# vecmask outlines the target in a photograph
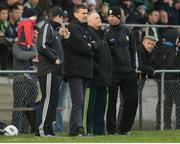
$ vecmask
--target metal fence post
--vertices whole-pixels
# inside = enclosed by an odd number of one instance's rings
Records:
[[[161,75],[161,121],[160,128],[163,132],[164,128],[164,78],[165,72],[162,72]]]
[[[142,92],[140,92],[139,95],[139,129],[142,130]],[[141,84],[141,83],[140,82],[140,84]]]

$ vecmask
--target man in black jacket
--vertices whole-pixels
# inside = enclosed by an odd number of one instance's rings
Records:
[[[156,49],[154,49],[155,47],[156,42],[156,38],[152,36],[145,36],[143,39],[143,40],[142,44],[138,45],[137,51],[138,57],[138,70],[142,71],[144,73],[140,74],[139,75],[139,79],[145,79],[146,77],[151,78],[155,77],[153,76],[155,68],[156,69],[158,69],[158,62]]]
[[[106,105],[107,93],[107,88],[110,84],[112,72],[112,63],[110,51],[104,37],[104,32],[101,28],[102,25],[101,20],[99,14],[95,11],[93,11],[88,14],[88,24],[91,30],[96,34],[97,46],[96,51],[95,49],[94,64],[93,78],[90,82],[90,91],[88,107],[87,116],[86,127],[87,125],[87,131],[88,135],[103,135],[105,132],[105,126],[104,118]]]
[[[138,86],[139,102],[139,106],[140,110],[142,106],[142,93],[144,86],[146,80],[149,79],[153,79],[155,78],[154,71],[158,69],[158,63],[157,52],[155,46],[156,42],[156,38],[152,36],[146,36],[143,38],[143,42],[139,44],[137,48],[138,60],[138,70],[142,71],[139,73],[138,74]]]
[[[65,56],[65,69],[67,81],[69,82],[71,98],[72,102],[72,107],[70,119],[70,126],[69,135],[71,136],[75,136],[79,135],[80,136],[84,135],[84,132],[82,124],[83,119],[84,101],[85,92],[88,80],[92,78],[93,74],[93,57],[94,55],[93,46],[95,43],[95,38],[92,33],[89,29],[86,22],[87,22],[87,15],[88,11],[86,6],[79,4],[81,5],[76,5],[74,8],[74,15],[75,19],[71,22],[68,28],[71,33],[69,40],[66,41],[66,47],[64,48]]]
[[[64,57],[62,45],[62,38],[68,39],[66,38],[68,38],[70,34],[67,29],[63,26],[62,22],[63,18],[63,12],[61,8],[59,7],[54,7],[50,10],[49,14],[49,18],[41,30],[38,37],[37,47],[38,49],[38,56],[39,60],[38,67],[38,77],[40,85],[42,96],[40,103],[40,124],[37,130],[36,135],[39,136],[53,136],[55,135],[52,127],[52,123],[55,119],[56,113],[56,108],[58,104],[58,96],[60,85],[62,81],[63,71],[63,67]]]
[[[165,74],[164,89],[164,128],[167,129],[172,129],[172,122],[171,118],[173,105],[174,102],[176,105],[176,128],[179,129],[180,127],[180,96],[179,98],[180,93],[179,89],[180,85],[178,78],[178,74],[174,73],[167,73]],[[160,42],[160,43],[157,50],[158,56],[158,61],[160,71],[162,69],[168,70],[179,69],[179,65],[177,59],[176,45],[179,35],[178,31],[174,28],[169,27],[169,28],[166,29],[162,35],[162,42]],[[159,129],[160,127],[160,115],[161,115],[160,111],[161,101],[163,100],[160,99],[161,91],[161,86],[159,82],[158,84],[158,95],[159,97],[156,110],[157,114],[157,124],[156,129]]]
[[[107,115],[107,130],[109,134],[114,134],[117,132],[118,134],[129,135],[129,131],[131,130],[134,120],[136,113],[136,112],[138,101],[137,78],[135,70],[136,65],[135,56],[135,50],[136,44],[135,42],[133,33],[131,29],[121,24],[120,23],[120,15],[121,9],[118,7],[112,7],[108,12],[109,15],[108,18],[110,25],[106,30],[105,36],[107,40],[110,50],[112,58],[113,71],[112,80],[112,85],[109,90],[109,97]],[[116,107],[118,92],[118,88],[120,85],[120,89],[123,99],[123,112],[119,111],[119,115],[117,119],[117,128],[116,125]]]

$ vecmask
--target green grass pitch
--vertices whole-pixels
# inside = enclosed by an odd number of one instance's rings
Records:
[[[50,138],[38,137],[31,134],[26,134],[15,136],[0,136],[0,144],[1,142],[10,143],[21,143],[23,142],[28,143],[32,142],[31,143],[35,142],[36,143],[96,143],[94,142],[101,143],[115,143],[113,142],[119,143],[123,142],[124,143],[131,143],[129,142],[138,143],[147,143],[145,142],[152,143],[163,143],[161,142],[175,143],[180,142],[180,130],[167,130],[165,131],[132,131],[133,135],[129,136],[116,135],[112,136],[112,135],[101,136],[81,137],[71,137],[67,136],[67,134],[58,133],[56,137]]]

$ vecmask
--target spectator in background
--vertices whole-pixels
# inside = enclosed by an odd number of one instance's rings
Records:
[[[104,119],[106,106],[107,94],[107,89],[110,84],[111,80],[112,70],[112,66],[111,55],[108,46],[107,42],[105,40],[104,36],[104,32],[101,28],[102,25],[101,20],[99,14],[95,11],[93,11],[88,14],[88,18],[87,20],[88,24],[93,32],[95,33],[97,37],[96,39],[98,44],[96,50],[95,49],[94,64],[94,69],[93,78],[90,82],[90,91],[88,107],[87,116],[86,127],[87,125],[87,131],[88,135],[104,135],[105,133],[105,124]]]
[[[37,79],[36,75],[29,73],[25,73],[23,74],[19,74],[15,76],[13,83],[13,93],[14,99],[13,104],[14,108],[23,107],[28,107],[34,105],[36,99],[38,94],[38,90]],[[12,50],[13,54],[13,69],[16,70],[25,70],[30,69],[35,70],[35,63],[37,62],[36,55],[37,57],[37,52],[35,51],[26,51],[19,47],[17,43],[16,42],[13,46]],[[12,124],[16,126],[18,129],[20,133],[25,133],[34,132],[34,128],[32,124],[28,119],[29,119],[28,115],[24,112],[20,112],[14,111],[12,115]],[[36,45],[34,43],[36,43],[37,39],[34,39],[34,40],[32,45]],[[32,34],[35,38],[38,32]],[[28,65],[29,67],[26,66]],[[30,126],[31,124],[31,128]]]
[[[39,0],[28,0],[24,3],[24,7],[27,8],[34,8],[34,9],[38,6]]]
[[[10,7],[9,12],[9,16],[8,20],[10,25],[6,31],[5,30],[6,39],[10,44],[11,42],[11,48],[12,46],[14,43],[15,42],[17,42],[17,31],[18,23],[20,19],[21,15],[20,17],[20,11],[17,5],[14,5]]]
[[[108,19],[110,26],[106,28],[105,37],[108,43],[112,58],[113,68],[112,81],[112,85],[109,89],[109,97],[107,114],[106,118],[107,122],[107,128],[108,134],[113,134],[117,133],[123,135],[128,135],[132,134],[129,131],[131,130],[134,120],[138,103],[137,79],[135,70],[136,66],[135,53],[135,49],[136,45],[134,37],[133,32],[130,28],[123,25],[122,25],[120,20],[121,14],[121,9],[118,7],[113,7],[109,9],[108,14],[109,14]],[[118,117],[116,122],[116,108],[118,93],[118,88],[120,85],[120,89],[123,99],[123,111],[121,112],[119,111]]]
[[[68,11],[68,16],[70,21],[74,19],[73,11],[73,7],[79,4],[82,4],[82,0],[71,0],[67,1],[66,5],[66,9],[64,9]]]
[[[35,75],[26,73],[24,74],[19,74],[14,77],[13,86],[13,97],[14,95],[13,106],[14,108],[25,107],[26,107],[30,106],[34,104],[38,94],[38,91],[37,78]],[[36,57],[37,53],[33,51],[24,51],[15,43],[13,46],[12,50],[13,52],[13,69],[16,70],[26,70],[25,67],[24,63],[29,63],[29,61],[32,61],[30,67],[33,67],[33,63],[36,62]],[[32,126],[31,128],[26,113],[24,112],[14,111],[12,115],[12,124],[16,126],[18,129],[20,133],[28,133],[34,130],[33,129]]]
[[[17,2],[19,1],[17,0],[2,0],[0,3],[0,5],[8,7],[8,8],[13,5]]]
[[[108,23],[107,19],[108,15],[109,5],[107,2],[104,2],[100,4],[99,7],[99,13],[102,23]]]
[[[16,3],[16,4],[18,7],[19,9],[19,13],[21,19],[22,17],[22,15],[24,11],[24,5],[21,3]]]
[[[173,6],[174,16],[176,19],[177,20],[173,23],[176,25],[180,25],[180,0],[174,0]]]
[[[126,20],[126,23],[137,24],[145,24],[146,22],[146,8],[144,4],[145,3],[135,3],[135,11],[128,16]]]
[[[152,25],[150,24],[154,25],[152,24],[157,24],[159,20],[159,12],[156,10],[152,10],[148,12],[148,14],[147,19],[148,17],[146,24]],[[156,37],[157,41],[159,40],[159,35],[158,28],[154,27],[147,27],[149,28],[145,28],[145,36],[148,35],[155,37]]]
[[[37,11],[31,8],[26,8],[23,14],[23,17],[24,19],[18,23],[18,39],[17,43],[20,48],[25,51],[35,51],[35,49],[32,44],[33,44],[33,39],[34,27],[37,16]],[[29,63],[25,64],[24,63],[25,69],[29,68]]]
[[[112,7],[113,6],[120,6],[120,0],[102,0],[102,2],[106,2],[110,4],[109,5]]]
[[[0,6],[0,58],[1,68],[2,70],[6,70],[8,66],[8,56],[10,51],[7,46],[6,43],[5,36],[5,32],[7,28],[8,30],[9,24],[8,20],[7,22],[8,16],[8,8],[5,6]]]
[[[168,14],[168,18],[169,24],[173,25],[178,23],[177,18],[173,9],[173,2],[174,4],[173,0],[161,0],[157,1],[154,5],[154,8],[157,10],[165,10]]]
[[[180,85],[178,79],[178,77],[176,73],[168,73],[165,75],[164,92],[165,96],[164,103],[164,128],[167,129],[173,129],[172,124],[171,118],[173,103],[177,104],[176,105],[176,128],[179,129],[180,127],[180,96],[179,98],[180,93],[179,89]],[[177,30],[173,28],[169,28],[163,33],[162,38],[162,42],[160,42],[160,43],[157,50],[158,54],[158,59],[159,69],[167,69],[165,70],[171,69],[171,70],[179,68],[176,56],[176,50],[175,50],[178,37],[179,37],[179,34]],[[159,129],[160,127],[160,120],[161,112],[160,114],[161,96],[160,98],[161,92],[161,86],[159,82],[158,87],[158,93],[159,97],[157,106],[156,110],[157,114],[157,122],[156,129]]]
[[[92,11],[96,9],[96,0],[86,0],[87,5],[88,9],[88,11]]]
[[[135,11],[128,16],[126,20],[126,23],[129,24],[145,24],[146,22],[146,8],[144,4],[145,3],[137,3],[136,1],[135,6]],[[134,32],[135,38],[137,43],[141,43],[143,39],[143,35],[142,28],[140,27],[134,27],[133,30],[134,28]]]
[[[82,136],[85,134],[83,126],[83,121],[84,103],[84,99],[87,85],[89,80],[92,78],[93,74],[93,58],[94,54],[93,45],[96,41],[94,34],[89,29],[87,25],[87,16],[88,10],[86,6],[82,4],[81,4],[74,6],[74,20],[70,22],[68,28],[71,33],[69,40],[66,41],[66,47],[64,48],[65,56],[65,60],[66,58],[65,64],[66,78],[69,83],[71,97],[72,105],[69,127],[69,135],[72,136]]]
[[[153,9],[154,8],[154,4],[156,1],[160,1],[158,0],[133,0],[133,4],[134,8],[137,6],[136,5],[136,3],[144,3],[145,7],[146,7],[146,11],[149,11]],[[135,10],[135,8],[134,10],[133,8],[133,12]]]
[[[37,21],[38,22],[42,19],[43,15],[44,9],[41,8],[38,4],[39,4],[39,0],[26,0],[24,4],[24,10],[27,8],[29,8],[37,10],[38,14],[36,22]],[[50,8],[46,9],[44,10],[50,10],[48,9]]]
[[[120,5],[120,7],[124,10],[125,14],[125,18],[127,18],[132,12],[132,0],[121,0]]]
[[[13,5],[9,8],[9,17],[8,19],[9,23],[9,27],[6,29],[5,34],[5,38],[7,42],[7,45],[10,51],[10,55],[9,55],[11,67],[12,69],[12,63],[13,59],[12,52],[12,47],[15,42],[17,42],[17,31],[18,23],[20,19],[21,15],[20,16],[20,11],[17,5],[17,4]]]
[[[168,13],[164,10],[160,10],[159,13],[159,19],[158,24],[164,25],[168,25]]]
[[[164,10],[160,10],[159,13],[159,19],[158,24],[163,25],[168,25],[168,15],[166,11]],[[159,29],[158,27],[159,39],[161,42],[162,40],[162,36],[164,32],[164,31],[168,29],[168,27],[160,27]]]
[[[145,82],[145,80],[150,79],[154,79],[154,71],[158,69],[158,63],[157,52],[155,48],[156,42],[156,38],[152,36],[145,36],[142,43],[138,45],[137,49],[138,59],[138,70],[139,70],[143,73],[138,74],[139,84],[139,95],[142,96],[142,93]]]

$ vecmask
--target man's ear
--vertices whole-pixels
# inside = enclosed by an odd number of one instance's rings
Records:
[[[73,13],[74,17],[77,17],[78,13],[76,12]]]

